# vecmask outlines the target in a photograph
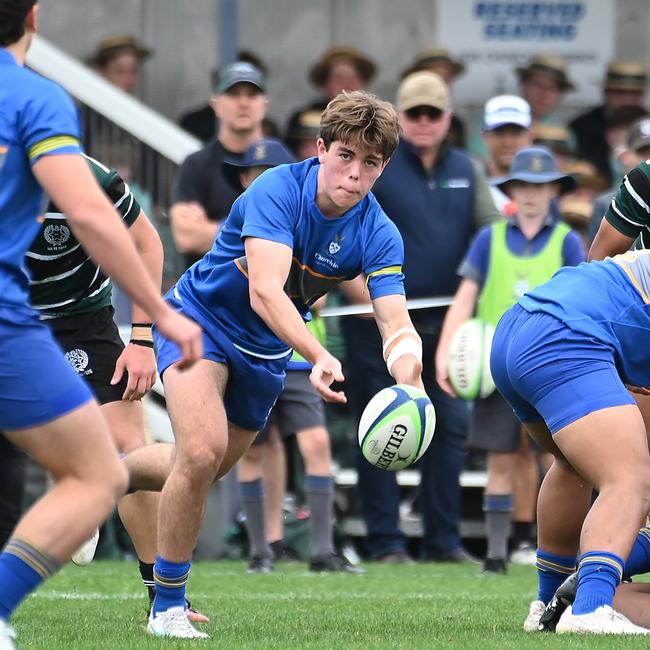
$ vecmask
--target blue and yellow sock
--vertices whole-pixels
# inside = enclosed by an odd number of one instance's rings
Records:
[[[0,619],[8,620],[11,615],[26,596],[36,589],[42,582],[53,575],[61,567],[61,563],[55,558],[36,548],[23,540],[14,538],[9,541],[0,557]]]
[[[650,570],[650,527],[644,527],[639,532],[628,559],[625,565],[624,576],[627,579],[635,575],[646,573]]]
[[[584,554],[580,559],[578,571],[579,578],[578,587],[572,610],[574,615],[586,614],[594,611],[601,606],[612,604],[616,588],[621,581],[623,573],[624,560],[613,553],[602,551],[593,551]]]
[[[179,563],[166,560],[160,556],[156,556],[156,562],[154,566],[155,597],[152,609],[154,617],[159,613],[174,607],[185,607],[185,600],[186,584],[188,580],[191,566],[191,562],[185,562]]]
[[[538,599],[548,605],[558,587],[575,571],[576,565],[576,556],[563,556],[547,552],[537,548],[536,557],[536,565],[538,576],[539,586]]]

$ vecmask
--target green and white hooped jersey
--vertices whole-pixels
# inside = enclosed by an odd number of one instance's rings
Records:
[[[112,285],[110,280],[90,258],[75,237],[64,216],[51,202],[43,216],[42,227],[26,255],[26,260],[30,275],[31,306],[40,311],[42,320],[95,311],[111,304]],[[128,227],[134,223],[140,212],[140,206],[127,185],[116,171],[108,168],[92,158],[85,157],[99,184]]]
[[[625,176],[605,215],[608,222],[617,230],[628,237],[639,238],[642,248],[650,249],[650,160],[639,164]]]

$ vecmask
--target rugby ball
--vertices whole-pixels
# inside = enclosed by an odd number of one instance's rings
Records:
[[[367,405],[360,420],[358,431],[358,440],[363,455],[368,462],[381,469],[397,471],[405,468],[412,464],[422,456],[432,440],[435,424],[435,409],[425,392],[414,387],[406,385],[395,385],[383,389],[374,396]]]
[[[494,328],[489,324],[485,323],[479,319],[474,318],[464,322],[453,335],[449,349],[448,370],[449,380],[457,395],[463,399],[471,401],[480,398],[488,397],[495,389],[490,370],[490,355]]]

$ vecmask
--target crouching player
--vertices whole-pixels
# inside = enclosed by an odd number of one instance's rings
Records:
[[[282,388],[286,369],[293,348],[314,366],[309,379],[325,400],[345,402],[345,395],[330,388],[333,382],[343,380],[340,363],[308,332],[309,306],[340,283],[365,273],[378,325],[384,339],[396,335],[387,357],[388,368],[397,382],[421,387],[421,343],[412,326],[405,304],[402,269],[403,247],[399,233],[369,192],[398,143],[399,127],[394,107],[362,91],[339,95],[329,103],[321,118],[318,156],[296,164],[278,166],[265,172],[237,199],[211,251],[184,274],[166,298],[172,306],[205,325],[204,357],[189,373],[178,372],[179,348],[154,327],[159,372],[165,385],[167,404],[177,440],[174,466],[161,494],[158,553],[155,568],[156,595],[148,629],[153,635],[192,638],[206,637],[191,626],[183,607],[192,551],[199,531],[206,495],[212,482],[233,467],[263,426]]]
[[[650,251],[641,251],[561,270],[551,280],[527,294],[501,318],[495,332],[490,366],[498,389],[536,440],[556,457],[542,484],[538,505],[540,602],[547,602],[564,577],[573,571],[576,555],[579,549],[577,592],[572,606],[565,610],[557,625],[557,632],[648,634],[650,630],[640,627],[612,608],[616,587],[638,559],[630,555],[647,513],[650,496],[650,458],[644,422],[628,387],[647,394],[650,383],[650,348],[642,343],[650,333]],[[590,508],[591,489],[585,490],[585,484],[598,490],[598,497]],[[589,511],[583,523],[576,511]]]

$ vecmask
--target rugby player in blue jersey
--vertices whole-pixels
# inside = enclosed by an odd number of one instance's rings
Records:
[[[648,395],[650,378],[650,251],[637,251],[559,271],[551,280],[531,291],[502,317],[494,334],[491,367],[496,386],[535,439],[556,457],[540,491],[538,512],[539,546],[537,559],[541,602],[548,602],[562,579],[573,571],[579,538],[578,582],[574,601],[560,617],[556,630],[562,632],[633,634],[650,634],[650,629],[639,627],[613,608],[615,591],[623,578],[648,565],[648,541],[636,537],[645,520],[650,500],[650,459],[645,423],[629,389]],[[591,485],[599,492],[591,506]],[[583,520],[575,514],[582,509],[589,512]]]
[[[165,334],[180,345],[183,366],[188,366],[202,355],[200,327],[171,310],[161,298],[140,259],[124,225],[95,180],[80,151],[78,117],[70,98],[55,84],[24,68],[25,55],[37,26],[36,0],[0,0],[0,239],[0,430],[52,474],[57,484],[22,518],[0,557],[0,648],[14,647],[8,619],[25,596],[56,571],[115,507],[116,500],[124,493],[128,479],[99,408],[86,384],[71,368],[49,330],[29,304],[29,279],[24,262],[25,254],[40,228],[39,218],[45,206],[43,189],[68,216],[68,222],[84,248],[134,299]]]
[[[402,271],[403,245],[398,231],[369,192],[398,143],[398,119],[392,106],[365,92],[342,93],[329,103],[321,118],[318,156],[296,164],[282,165],[266,171],[237,199],[211,251],[183,275],[166,297],[172,306],[199,322],[205,330],[203,359],[185,374],[178,371],[179,349],[154,327],[159,372],[163,380],[176,439],[175,463],[161,494],[158,553],[154,572],[156,594],[148,628],[154,635],[191,638],[206,637],[191,626],[183,606],[192,553],[201,522],[206,496],[211,483],[231,468],[264,425],[284,382],[285,370],[294,349],[313,365],[310,380],[325,401],[345,402],[344,393],[332,389],[332,384],[343,380],[340,362],[327,351],[306,328],[310,305],[341,282],[365,273],[378,327],[385,342],[387,367],[397,382],[421,387],[421,342],[410,321],[405,302]]]

